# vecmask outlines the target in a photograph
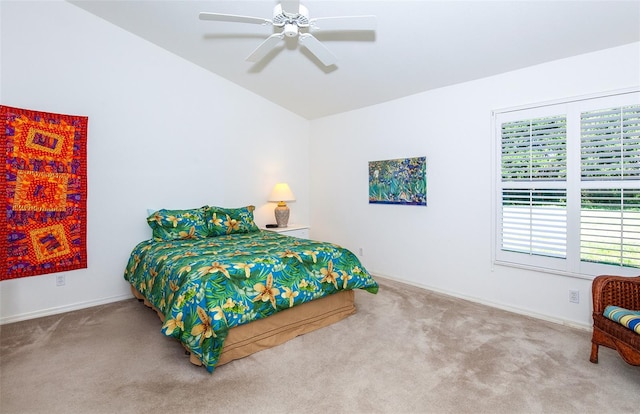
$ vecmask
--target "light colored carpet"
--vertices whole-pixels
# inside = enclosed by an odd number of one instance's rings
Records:
[[[445,296],[403,284],[378,278],[381,288],[377,296],[359,290],[356,294],[357,314],[331,326],[218,368],[213,374],[190,364],[179,343],[160,334],[161,324],[155,313],[134,299],[70,313],[5,325],[0,328],[0,412],[7,413],[306,413],[637,413],[640,409],[640,368],[625,364],[614,351],[601,347],[599,365],[589,363],[590,333]]]

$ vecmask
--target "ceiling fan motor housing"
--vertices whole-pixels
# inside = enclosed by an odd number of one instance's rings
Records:
[[[288,12],[283,10],[281,5],[279,4],[275,6],[273,16],[273,25],[277,27],[284,27],[283,34],[289,37],[296,37],[299,33],[299,28],[305,28],[309,27],[309,15],[308,10],[304,5],[299,5],[299,9],[297,13]]]

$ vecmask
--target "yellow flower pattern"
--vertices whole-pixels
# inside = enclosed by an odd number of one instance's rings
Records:
[[[174,228],[177,227],[178,223],[181,219],[176,217],[176,216],[171,215],[167,217],[166,220],[172,223]]]
[[[197,308],[197,314],[201,322],[193,326],[191,330],[191,334],[195,337],[200,336],[199,342],[201,346],[203,342],[206,338],[216,337],[216,336],[212,328],[211,322],[211,318],[207,314],[205,310],[199,306]]]
[[[200,274],[208,274],[206,273],[212,274],[217,273],[219,272],[223,274],[228,278],[230,278],[230,273],[226,270],[231,266],[224,264],[220,264],[218,261],[214,262],[209,266],[205,266],[199,269]]]
[[[295,298],[299,295],[299,292],[295,291],[293,291],[289,288],[288,287],[284,287],[284,292],[281,294],[282,298],[290,300],[289,301],[289,307],[293,307],[294,302]]]
[[[295,258],[300,262],[302,263],[303,261],[298,253],[291,250],[287,250],[282,253],[281,252],[281,257],[284,258]]]
[[[228,215],[226,215],[226,220],[224,223],[225,227],[227,228],[226,233],[229,234],[233,231],[235,230],[239,230],[240,223],[237,219],[233,218],[232,218]]]
[[[338,273],[333,270],[333,261],[329,261],[326,268],[321,268],[320,272],[323,276],[321,283],[332,283],[336,289],[338,289],[337,280],[338,276],[339,277]]]
[[[182,231],[181,231],[178,233],[180,238],[183,239],[197,239],[195,232],[196,230],[194,226],[191,226],[188,232]]]
[[[313,262],[313,263],[317,263],[317,256],[319,252],[315,251],[307,250],[303,252],[303,254],[311,257]]]
[[[251,270],[256,265],[253,263],[238,263],[233,266],[234,269],[243,270],[247,279],[248,277],[249,279]]]
[[[159,214],[159,212],[155,212],[153,216],[153,217],[152,221],[153,219],[156,223],[161,224],[162,222],[162,215]]]
[[[217,217],[217,213],[214,212],[212,216],[212,224],[215,226],[221,227],[222,225],[222,219],[221,219]]]
[[[260,300],[264,302],[270,301],[274,309],[276,308],[276,297],[280,292],[278,288],[273,287],[273,276],[271,272],[267,277],[266,284],[258,283],[254,285],[254,289],[258,294],[253,301],[258,301]]]
[[[179,328],[182,330],[184,330],[183,314],[184,313],[180,312],[176,315],[175,319],[168,319],[165,323],[163,327],[169,335],[173,333],[175,329]]]
[[[341,277],[342,275],[343,283],[342,288],[345,289],[347,288],[348,282],[353,277],[344,271],[340,271]]]

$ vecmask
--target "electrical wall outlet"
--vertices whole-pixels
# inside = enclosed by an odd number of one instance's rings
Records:
[[[359,249],[359,256],[363,256],[363,249],[361,246]]]
[[[65,280],[65,275],[61,274],[62,275],[56,275],[56,286],[64,286],[66,281]]]
[[[569,302],[578,304],[580,302],[579,291],[577,290],[569,290]]]

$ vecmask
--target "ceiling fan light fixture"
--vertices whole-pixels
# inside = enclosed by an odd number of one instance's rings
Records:
[[[290,23],[285,23],[283,33],[288,37],[296,37],[298,34],[298,27],[296,24]]]

